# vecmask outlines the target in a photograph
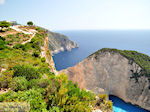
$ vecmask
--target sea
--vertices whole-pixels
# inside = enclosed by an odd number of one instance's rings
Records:
[[[55,32],[61,33],[69,37],[69,39],[77,43],[79,47],[71,50],[72,51],[65,51],[54,55],[53,57],[55,64],[57,70],[61,70],[75,65],[87,57],[91,54],[102,48],[114,48],[124,50],[133,50],[146,54],[150,56],[150,30],[70,30],[66,31],[57,31]],[[110,96],[110,100],[114,101],[113,102],[113,111],[116,112],[149,112],[145,110],[136,106],[125,102],[119,98],[115,96]]]

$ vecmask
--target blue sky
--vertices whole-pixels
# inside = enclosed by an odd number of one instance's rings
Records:
[[[91,29],[150,29],[150,0],[0,0],[0,20],[14,20],[19,22],[20,23],[24,24],[29,20],[33,21],[36,25],[39,25],[47,28],[53,30],[58,30]]]

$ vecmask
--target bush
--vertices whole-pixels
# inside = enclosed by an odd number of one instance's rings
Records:
[[[21,47],[23,51],[27,51],[31,49],[31,43],[27,43],[23,45],[23,48]]]
[[[53,106],[50,110],[50,112],[61,112],[59,107]]]
[[[40,73],[37,71],[39,70],[34,67],[30,65],[18,65],[14,67],[13,68],[14,72],[14,76],[18,77],[21,76],[25,77],[27,80],[35,79],[40,77]]]
[[[37,51],[33,53],[32,56],[37,57],[41,56],[40,55],[40,52],[37,52]]]
[[[100,100],[103,101],[108,99],[108,95],[104,94],[100,94],[98,95]]]
[[[40,79],[38,83],[38,86],[41,88],[45,88],[50,84],[50,80],[46,79]]]
[[[20,91],[27,90],[28,86],[28,82],[25,77],[14,77],[12,81],[9,86],[12,90],[16,91]]]
[[[2,50],[6,48],[6,45],[5,38],[4,38],[0,36],[0,50]]]
[[[39,32],[41,32],[46,31],[44,29],[40,27],[36,27],[36,30]]]
[[[5,28],[3,27],[8,27],[12,24],[9,22],[5,21],[1,21],[0,23],[0,27]]]
[[[47,74],[45,75],[49,76],[56,75],[52,72],[50,72],[50,68],[46,67],[41,67],[37,70],[42,74]]]
[[[38,81],[40,80],[36,79],[33,79],[29,81],[28,89],[29,87],[29,89],[34,88],[38,88]]]
[[[25,50],[25,46],[21,44],[16,44],[13,48],[17,49],[22,48],[20,49]]]
[[[33,79],[29,81],[29,88],[45,88],[49,85],[51,81],[48,79]]]
[[[104,94],[100,94],[98,95],[99,99],[95,102],[95,105],[96,107],[101,109],[102,111],[106,111],[110,110],[111,112],[112,108],[112,104],[113,105],[111,101],[108,100],[108,95]]]
[[[36,48],[35,49],[40,51],[40,47],[39,42],[35,42],[32,44],[32,48]]]
[[[8,86],[10,83],[12,79],[13,72],[11,71],[7,71],[3,72],[0,76],[0,88],[8,88]]]
[[[6,39],[4,37],[0,36],[0,40],[1,40],[5,41]]]
[[[35,37],[31,40],[32,46],[32,48],[34,48],[39,51],[40,51],[40,47],[44,44],[44,41],[43,40],[45,36],[43,35],[45,34],[36,33]]]
[[[46,60],[43,56],[41,59],[41,62],[45,62]]]
[[[6,45],[5,41],[1,40],[0,41],[0,50],[2,50],[6,48],[7,48]]]
[[[31,43],[33,43],[37,40],[34,38],[32,38],[30,42]]]

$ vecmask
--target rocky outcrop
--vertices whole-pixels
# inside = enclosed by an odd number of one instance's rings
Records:
[[[134,61],[129,59],[118,52],[104,51],[102,52],[101,50],[97,52],[88,57],[84,60],[75,66],[61,71],[62,72],[66,72],[64,73],[68,74],[70,80],[79,84],[80,88],[86,88],[86,89],[94,91],[96,93],[100,93],[100,89],[104,89],[106,93],[116,96],[122,99],[127,102],[129,102],[135,105],[137,105],[148,110],[150,110],[150,85],[149,78],[144,75],[141,75],[141,71],[143,71],[143,68]]]
[[[77,44],[74,42],[68,39],[69,38],[61,34],[48,31],[49,43],[49,49],[50,49],[52,54],[55,54],[61,51],[67,50],[71,51],[70,50],[77,47]]]

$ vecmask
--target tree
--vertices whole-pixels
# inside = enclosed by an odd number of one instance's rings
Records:
[[[4,31],[2,30],[5,26],[7,28],[8,27],[12,24],[11,23],[6,21],[1,21],[0,24],[1,30],[0,31]]]
[[[27,25],[32,26],[33,24],[33,22],[32,21],[28,21],[27,24]]]

